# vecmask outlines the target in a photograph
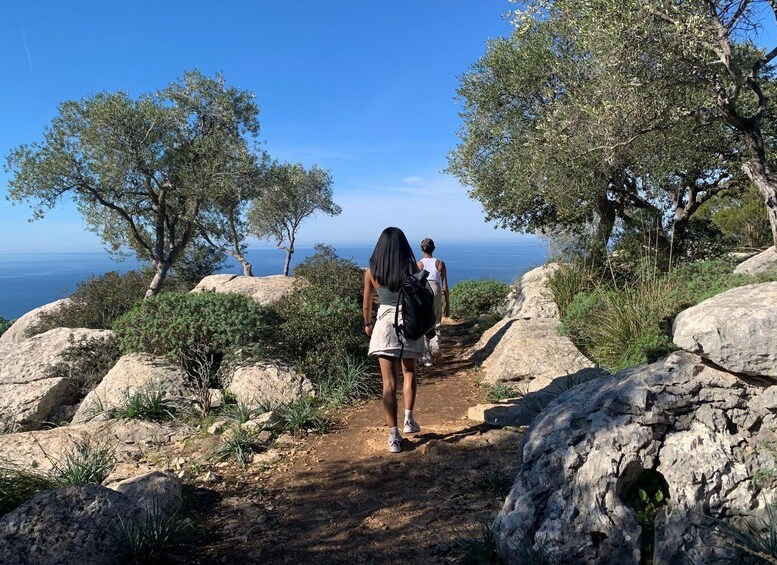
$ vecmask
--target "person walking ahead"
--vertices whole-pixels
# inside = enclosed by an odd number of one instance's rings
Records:
[[[449,293],[447,279],[447,269],[445,263],[441,260],[433,256],[435,249],[434,241],[430,238],[425,238],[421,243],[421,249],[423,253],[423,258],[417,263],[418,269],[425,269],[429,274],[427,279],[434,294],[434,304],[437,334],[426,342],[427,350],[429,354],[436,358],[440,356],[439,335],[439,327],[441,324],[443,312],[442,305],[443,296],[445,300],[444,316],[448,318],[450,314]],[[424,360],[429,359],[425,355]],[[428,364],[432,364],[430,358]]]
[[[378,356],[383,386],[383,407],[386,423],[390,429],[388,440],[389,452],[396,453],[401,451],[401,438],[397,425],[396,371],[401,364],[404,379],[403,392],[405,410],[403,433],[416,433],[421,430],[413,415],[416,392],[416,361],[424,353],[424,339],[410,340],[403,339],[404,345],[399,340],[393,324],[398,303],[400,286],[407,277],[419,270],[412,250],[404,234],[398,227],[388,227],[381,233],[364,275],[363,311],[366,335],[370,336],[369,355]],[[379,296],[380,302],[376,321],[372,323],[372,301],[375,290]]]

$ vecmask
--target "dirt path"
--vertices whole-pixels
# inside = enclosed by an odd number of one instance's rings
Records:
[[[209,563],[447,563],[457,561],[457,541],[477,534],[481,524],[493,519],[517,470],[519,433],[489,428],[466,419],[467,408],[479,402],[481,393],[476,386],[477,372],[462,355],[467,331],[462,325],[445,325],[442,334],[444,348],[447,344],[448,357],[442,365],[421,371],[415,412],[422,429],[418,434],[405,434],[400,455],[388,453],[379,398],[341,413],[338,428],[322,436],[309,437],[298,445],[284,461],[264,472],[245,470],[216,491],[196,490],[195,519],[204,526],[203,545],[197,548],[188,562]]]

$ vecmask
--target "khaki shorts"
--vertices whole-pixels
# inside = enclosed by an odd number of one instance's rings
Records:
[[[394,329],[395,307],[387,305],[381,305],[378,310],[377,319],[374,325],[370,341],[368,354],[378,356],[399,357],[402,350],[402,345]],[[402,358],[417,358],[421,357],[425,349],[424,338],[413,340],[403,340],[405,344],[402,354]],[[399,321],[402,321],[401,310],[400,312]]]

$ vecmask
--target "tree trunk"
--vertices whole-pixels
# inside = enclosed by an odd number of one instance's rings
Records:
[[[289,272],[291,259],[293,251],[289,249],[286,249],[287,252],[286,257],[283,274],[284,276],[288,276]]]
[[[599,218],[598,224],[594,233],[591,248],[591,259],[594,264],[604,264],[607,254],[607,246],[615,224],[616,216],[616,211],[611,201],[605,196],[598,201],[597,210]]]
[[[148,298],[158,294],[166,278],[170,265],[169,263],[164,262],[156,264],[155,268],[155,274],[145,294],[144,298]]]
[[[233,256],[239,261],[243,268],[243,276],[253,277],[252,269],[252,265],[246,260],[242,254],[238,253],[233,253]]]
[[[777,246],[777,180],[768,168],[763,160],[756,158],[749,161],[743,165],[743,170],[758,189],[764,199],[767,210],[767,214],[770,224],[773,241],[773,245]]]

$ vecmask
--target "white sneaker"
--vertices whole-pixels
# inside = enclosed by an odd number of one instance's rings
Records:
[[[413,419],[409,420],[405,420],[404,424],[403,433],[416,433],[420,432],[420,425]]]
[[[390,453],[397,453],[401,452],[401,438],[399,435],[395,436],[390,435],[388,439],[388,445]]]

